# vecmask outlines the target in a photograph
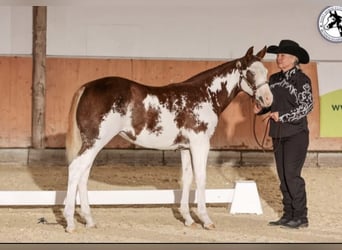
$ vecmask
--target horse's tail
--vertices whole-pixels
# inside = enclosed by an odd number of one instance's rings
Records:
[[[68,128],[66,136],[66,154],[69,165],[70,164],[72,160],[76,157],[80,150],[82,145],[82,141],[80,131],[77,122],[76,117],[76,113],[79,101],[83,93],[85,87],[81,87],[74,95],[72,101],[68,119]]]

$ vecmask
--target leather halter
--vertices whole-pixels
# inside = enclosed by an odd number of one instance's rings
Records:
[[[243,76],[243,73],[241,69],[239,69],[239,74],[240,74],[239,78],[238,87],[242,90],[241,84],[243,79],[244,79],[248,86],[252,91],[253,94],[252,97],[255,97],[256,91],[261,87],[264,85],[269,83],[270,82],[266,81],[262,83],[257,86],[253,83],[250,82],[244,74]]]

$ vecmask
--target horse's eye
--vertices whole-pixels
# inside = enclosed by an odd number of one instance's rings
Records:
[[[253,77],[257,74],[256,73],[252,71],[248,71],[247,74],[249,77]]]

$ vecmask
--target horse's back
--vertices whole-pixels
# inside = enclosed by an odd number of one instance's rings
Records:
[[[106,96],[110,96],[122,94],[122,93],[126,94],[127,90],[128,90],[130,85],[135,83],[135,82],[125,78],[117,77],[105,77],[103,78],[97,79],[87,83],[81,86],[85,88],[85,90],[83,94],[83,98],[91,98],[89,97],[98,98],[106,98]]]
[[[95,117],[88,117],[91,115],[102,116],[106,114],[111,110],[114,105],[119,110],[124,108],[130,100],[131,95],[130,92],[131,85],[136,83],[128,79],[117,77],[105,77],[90,82],[83,85],[84,91],[82,96],[79,101],[78,112],[79,116],[86,118],[88,120]]]

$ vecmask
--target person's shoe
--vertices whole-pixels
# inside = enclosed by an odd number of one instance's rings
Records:
[[[308,225],[308,220],[304,219],[293,219],[295,220],[291,220],[281,226],[284,226],[282,227],[295,229],[301,228],[308,227],[309,223]]]
[[[283,217],[281,218],[279,220],[275,221],[268,222],[270,223],[267,225],[274,226],[279,226],[284,225],[290,221],[291,221],[291,219]]]

